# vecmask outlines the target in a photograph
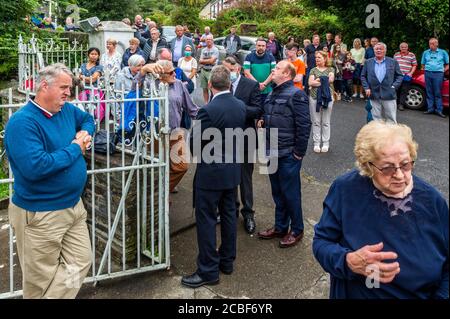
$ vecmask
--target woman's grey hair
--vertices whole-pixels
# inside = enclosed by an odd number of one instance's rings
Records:
[[[142,63],[146,63],[145,62],[144,58],[140,55],[138,54],[134,54],[128,59],[128,63],[129,67],[135,67]]]
[[[68,75],[72,77],[74,75],[73,74],[64,64],[60,63],[56,63],[45,67],[39,71],[38,75],[38,79],[37,90],[38,92],[40,90],[44,81],[50,85],[51,85],[56,78],[63,73]]]
[[[231,85],[230,78],[230,72],[225,66],[221,65],[216,65],[218,66],[214,66],[211,72],[210,80],[211,86],[215,89],[220,91],[229,90]]]

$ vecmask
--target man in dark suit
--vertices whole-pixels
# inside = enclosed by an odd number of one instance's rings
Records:
[[[396,123],[397,99],[396,93],[401,85],[403,78],[398,61],[386,56],[386,45],[379,41],[374,47],[375,57],[365,61],[361,76],[361,81],[366,93],[366,96],[370,99],[372,107],[371,112],[374,120],[384,120]]]
[[[236,151],[237,145],[232,141],[233,148],[228,147],[230,141],[225,141],[225,130],[240,128],[243,129],[245,124],[245,104],[230,93],[230,72],[223,65],[213,67],[208,85],[214,96],[208,104],[201,108],[194,123],[190,144],[194,157],[201,157],[197,167],[194,185],[195,189],[195,198],[197,233],[197,240],[199,253],[197,259],[197,270],[191,275],[182,277],[182,284],[192,288],[196,288],[205,285],[211,285],[219,283],[219,270],[226,274],[231,274],[233,270],[233,265],[236,255],[236,208],[235,203],[237,187],[240,183],[241,171],[241,165],[238,161],[239,157]],[[216,251],[216,225],[217,209],[221,218],[221,247]],[[238,143],[242,138],[242,134],[237,134],[236,139]],[[210,131],[205,133],[206,141],[200,138],[206,130]],[[204,151],[205,146],[211,151]],[[198,149],[204,154],[199,154]]]
[[[263,112],[261,105],[259,83],[240,75],[241,67],[234,57],[228,57],[221,63],[230,71],[231,87],[231,93],[246,104],[246,116],[245,129],[250,128],[256,135],[255,120],[260,118]],[[242,166],[240,189],[240,198],[242,205],[241,213],[244,219],[244,228],[248,234],[253,234],[256,228],[254,217],[253,202],[253,193],[252,176],[254,168],[254,163],[253,159],[256,151],[256,138],[252,141],[244,139],[244,162]],[[240,203],[237,196],[236,204],[237,216],[239,213]]]

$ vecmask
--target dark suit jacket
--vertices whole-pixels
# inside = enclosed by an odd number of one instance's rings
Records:
[[[380,100],[396,100],[396,92],[399,88],[402,82],[403,75],[400,69],[398,62],[392,58],[386,56],[385,60],[386,66],[386,74],[382,82],[380,83],[377,78],[375,72],[375,58],[368,59],[364,64],[361,75],[361,81],[363,86],[365,90],[370,89],[371,91],[371,99]]]
[[[261,103],[260,91],[259,87],[259,83],[250,79],[246,78],[245,76],[241,75],[238,85],[234,93],[234,96],[245,103],[246,107],[246,117],[245,128],[251,127],[255,128],[255,119],[259,119],[263,113],[263,109]]]
[[[201,151],[208,145],[208,148],[214,150],[222,149],[222,152],[209,152],[216,157],[211,163],[206,163],[203,157],[197,167],[195,181],[195,186],[202,189],[211,190],[222,190],[231,189],[240,184],[241,174],[241,164],[236,162],[236,146],[231,150],[225,150],[225,129],[228,128],[244,128],[246,115],[245,104],[230,93],[226,93],[216,97],[206,105],[200,109],[197,115],[197,121],[202,121],[195,123],[191,134],[190,143],[191,152],[192,152],[194,143],[199,143],[198,137],[195,132],[199,132],[198,125],[201,124],[201,133],[210,128],[217,128],[221,133],[221,139],[210,137],[210,140],[201,141]],[[225,159],[229,157],[233,159],[233,163],[225,163]],[[216,146],[213,149],[212,145]]]

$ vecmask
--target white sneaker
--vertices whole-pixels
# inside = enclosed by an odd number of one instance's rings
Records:
[[[315,147],[314,145],[314,152],[316,153],[320,153],[321,151],[321,150],[320,146],[316,145]]]
[[[329,148],[329,146],[325,145],[323,145],[321,149],[321,152],[324,153],[328,152]]]
[[[360,94],[359,97],[360,99],[364,99],[364,98],[363,94]]]
[[[351,96],[354,98],[358,97],[357,96],[357,93],[355,93]]]

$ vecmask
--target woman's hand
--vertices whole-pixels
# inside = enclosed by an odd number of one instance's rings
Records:
[[[387,263],[382,261],[387,260],[397,259],[398,255],[394,252],[382,252],[383,244],[381,241],[380,243],[373,245],[367,245],[353,252],[348,253],[346,256],[346,261],[347,265],[354,273],[362,275],[366,277],[371,276],[378,281],[382,283],[390,283],[400,271],[400,266],[398,262]]]

